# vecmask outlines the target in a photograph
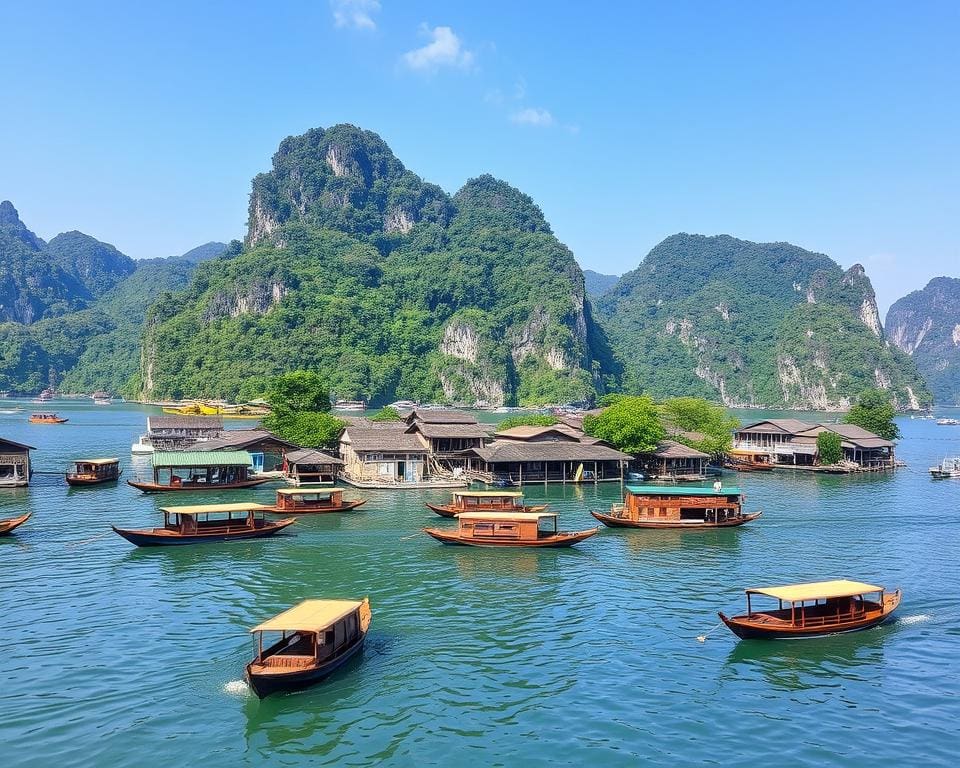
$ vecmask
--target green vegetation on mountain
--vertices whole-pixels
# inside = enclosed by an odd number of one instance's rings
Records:
[[[689,397],[667,399],[660,407],[662,422],[667,426],[671,438],[710,455],[719,457],[731,450],[733,439],[733,431],[739,427],[739,420],[729,415],[723,407],[699,398]]]
[[[612,288],[619,281],[619,276],[599,273],[589,269],[583,270],[587,295],[593,299],[598,298]]]
[[[929,402],[929,394],[909,358],[885,344],[871,284],[859,264],[845,272],[828,257],[784,243],[753,243],[726,236],[709,237],[681,234],[669,237],[652,250],[637,269],[625,276],[598,301],[599,314],[626,367],[625,388],[664,397],[682,395],[718,400],[729,406],[766,406],[825,409],[845,409],[865,386],[879,386],[891,391],[899,407],[917,407]]]
[[[539,404],[590,399],[617,379],[617,365],[584,295],[583,277],[569,250],[557,241],[532,199],[488,175],[471,180],[452,198],[406,169],[377,135],[344,124],[283,140],[270,172],[254,178],[247,238],[243,252],[231,260],[201,265],[187,291],[158,300],[149,317],[141,373],[143,391],[150,397],[210,396],[252,398],[263,393],[269,378],[289,369],[306,369],[322,373],[336,397],[385,402],[398,398],[429,401]]]
[[[893,344],[913,359],[938,404],[947,405],[960,405],[960,278],[938,277],[930,281],[924,289],[913,292],[893,304],[886,317],[887,336]]]
[[[895,420],[896,411],[887,392],[873,388],[862,391],[856,402],[843,419],[844,423],[855,425],[888,440],[897,440],[900,436],[900,430]]]

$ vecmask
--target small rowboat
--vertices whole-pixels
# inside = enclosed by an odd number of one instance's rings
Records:
[[[785,639],[808,638],[862,630],[876,626],[886,620],[899,606],[902,595],[899,589],[892,593],[885,593],[884,587],[846,580],[830,581],[747,589],[747,614],[729,617],[722,612],[718,614],[722,622],[741,639]],[[778,600],[778,608],[767,611],[754,611],[750,599],[758,594]]]
[[[119,467],[119,459],[113,458],[104,458],[102,459],[83,459],[75,462],[75,471],[65,473],[66,482],[72,486],[87,486],[113,482],[117,482],[123,470]]]
[[[671,529],[693,530],[740,526],[760,517],[763,512],[744,513],[742,509],[744,496],[738,487],[724,487],[718,481],[712,488],[682,486],[626,485],[624,502],[613,504],[609,513],[591,511],[591,515],[606,526],[618,528]]]
[[[54,413],[34,413],[28,419],[29,423],[38,424],[60,424],[68,422],[69,419],[65,418],[59,417]]]
[[[123,529],[113,526],[113,531],[138,547],[180,545],[258,538],[272,536],[295,522],[295,517],[274,521],[268,520],[263,513],[272,511],[272,507],[253,503],[222,504],[168,507],[161,510],[164,514],[164,527],[148,529]]]
[[[535,513],[547,510],[548,504],[534,505],[524,505],[522,492],[500,491],[455,491],[451,503],[447,504],[436,504],[426,503],[427,507],[439,515],[450,518],[455,517],[464,512],[494,511],[528,513]]]
[[[33,514],[29,512],[21,516],[4,520],[0,520],[0,536],[10,534],[17,528],[28,520]]]
[[[276,503],[272,510],[278,513],[301,514],[330,513],[347,512],[366,504],[366,499],[344,501],[342,489],[330,489],[326,490],[295,488],[277,488]]]
[[[483,547],[531,547],[548,548],[569,547],[595,535],[600,528],[574,532],[562,532],[557,530],[557,514],[552,512],[514,512],[464,512],[457,515],[458,529],[424,528],[424,532],[444,544]]]
[[[362,650],[372,617],[368,597],[360,601],[352,600],[307,600],[250,630],[257,637],[257,655],[245,668],[246,677],[254,693],[261,699],[275,692],[299,690],[317,683],[344,665]],[[264,633],[280,633],[280,638],[266,649],[262,646]]]

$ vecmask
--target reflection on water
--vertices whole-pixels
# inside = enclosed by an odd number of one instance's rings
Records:
[[[57,764],[90,766],[372,764],[681,764],[737,762],[745,744],[771,748],[789,765],[864,764],[862,744],[870,744],[870,762],[890,763],[921,748],[925,765],[947,765],[953,756],[960,705],[953,689],[960,674],[960,569],[953,555],[960,547],[960,483],[932,483],[921,471],[850,478],[761,472],[735,479],[765,516],[741,528],[709,531],[619,531],[608,529],[571,550],[511,551],[446,547],[418,532],[424,525],[447,525],[422,504],[449,499],[449,491],[349,491],[370,501],[355,514],[303,516],[287,535],[262,540],[149,550],[134,548],[108,530],[111,523],[135,528],[159,525],[162,506],[244,500],[273,501],[275,485],[247,491],[143,495],[123,483],[70,493],[60,474],[72,460],[91,452],[121,455],[124,479],[149,466],[149,457],[130,460],[129,446],[143,430],[146,411],[133,406],[98,408],[79,403],[57,405],[71,420],[60,428],[30,426],[22,416],[0,414],[0,435],[35,446],[35,476],[32,488],[0,491],[0,518],[32,510],[35,516],[13,536],[2,540],[0,635],[8,639],[0,698],[0,739],[31,748],[4,752],[5,766]],[[236,686],[252,653],[249,628],[306,597],[370,597],[374,620],[363,657],[315,689],[260,701]],[[724,628],[697,642],[717,622],[716,611],[742,607],[744,586],[848,576],[904,589],[901,619],[876,630],[809,641],[740,643]],[[606,509],[622,492],[616,484],[524,488],[528,500],[548,502],[565,530],[593,527],[589,509]],[[907,420],[898,456],[923,469],[956,449],[931,422]]]

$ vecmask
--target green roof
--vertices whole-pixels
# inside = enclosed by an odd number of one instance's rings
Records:
[[[252,464],[252,460],[250,454],[244,451],[183,451],[181,452],[155,452],[153,456],[153,467],[157,468],[164,467],[203,467],[226,466],[248,466]]]
[[[637,495],[697,496],[713,496],[722,497],[742,494],[741,488],[734,486],[723,486],[720,491],[715,491],[712,486],[667,486],[645,485],[626,485],[626,492]]]

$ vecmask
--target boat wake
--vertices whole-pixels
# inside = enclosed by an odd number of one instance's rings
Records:
[[[908,616],[898,619],[897,623],[907,625],[926,622],[930,620],[932,616],[928,614],[919,614],[917,615]]]
[[[226,683],[223,688],[224,692],[234,695],[245,695],[249,694],[250,690],[246,682],[241,680],[235,680]]]

